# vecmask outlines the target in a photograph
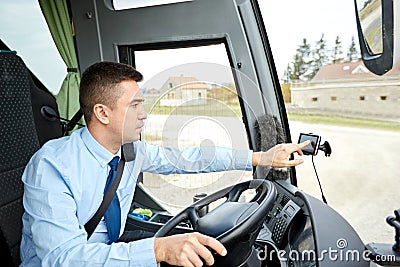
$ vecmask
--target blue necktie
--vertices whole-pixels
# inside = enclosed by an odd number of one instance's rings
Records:
[[[119,236],[121,220],[121,214],[120,205],[116,192],[109,206],[104,215],[105,223],[106,223],[107,229],[109,235],[110,243],[116,242],[118,240]],[[120,158],[116,155],[108,164],[111,168],[109,174],[107,178],[106,185],[104,191],[104,195],[113,182],[116,176],[118,163]]]

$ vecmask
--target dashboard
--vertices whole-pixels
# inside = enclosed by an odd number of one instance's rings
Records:
[[[267,266],[282,267],[310,267],[314,266],[323,267],[365,267],[369,266],[369,262],[362,259],[362,254],[366,249],[361,239],[349,223],[331,207],[319,200],[301,191],[296,187],[283,181],[273,181],[277,192],[276,197],[263,222],[262,227],[255,241],[251,255],[247,262],[253,262],[247,266],[263,267]],[[148,221],[141,221],[128,216],[127,227],[155,232],[172,217],[164,211],[159,211]],[[193,227],[190,222],[185,222],[176,227],[172,233],[183,233],[193,231]],[[355,254],[361,256],[356,260],[347,258],[347,256],[354,256]],[[339,248],[339,241],[345,241],[345,246]]]
[[[265,266],[277,266],[277,262],[286,264],[283,266],[303,266],[307,267],[316,266],[315,249],[315,243],[311,220],[305,204],[300,198],[296,197],[282,186],[277,186],[277,196],[274,204],[267,216],[256,242],[256,248],[260,254],[262,253],[262,259],[265,263]]]
[[[277,196],[273,206],[267,215],[262,228],[257,238],[255,248],[258,254],[258,258],[262,260],[262,266],[294,267],[333,266],[369,266],[369,263],[361,258],[355,262],[342,256],[357,252],[361,255],[365,248],[365,246],[355,231],[342,216],[321,201],[304,193],[297,188],[284,182],[278,181],[274,181],[277,191]],[[346,240],[346,247],[338,247],[338,240]]]

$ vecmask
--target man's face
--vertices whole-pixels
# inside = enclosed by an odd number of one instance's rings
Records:
[[[117,101],[116,106],[113,110],[113,118],[115,130],[119,133],[122,139],[122,144],[130,142],[139,140],[140,136],[142,130],[144,125],[144,121],[147,117],[146,113],[143,106],[144,97],[139,88],[136,82],[131,80],[120,82],[119,86],[121,91],[123,92],[121,97]]]

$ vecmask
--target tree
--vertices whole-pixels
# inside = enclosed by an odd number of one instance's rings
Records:
[[[339,38],[339,36],[337,36],[335,41],[335,45],[332,51],[332,63],[337,63],[343,58],[341,57],[343,52],[342,51],[342,43]]]
[[[303,38],[302,42],[298,47],[291,63],[287,65],[287,67],[284,72],[283,79],[284,83],[289,83],[293,81],[308,81],[314,78],[320,69],[325,65],[329,63],[337,64],[344,59],[342,48],[342,42],[337,35],[333,49],[328,49],[324,34],[322,34],[320,38],[311,49],[311,47],[306,38]],[[353,35],[351,44],[347,53],[346,61],[358,61],[360,57]]]
[[[359,55],[359,51],[358,53],[357,47],[355,43],[354,36],[352,36],[352,40],[348,51],[347,54],[347,60],[348,62],[352,62],[359,61],[360,56]]]
[[[308,77],[310,81],[318,72],[328,61],[328,58],[326,45],[326,41],[324,38],[324,34],[322,34],[320,39],[316,42],[315,48],[312,52],[313,56],[313,60],[311,66],[311,71]]]
[[[307,39],[303,38],[302,44],[297,48],[296,53],[293,59],[292,66],[292,71],[290,77],[291,80],[308,80],[309,78],[309,73],[308,73],[312,60],[310,57],[311,52],[310,49],[310,44],[308,44]]]
[[[283,79],[283,83],[290,83],[291,81],[291,76],[293,71],[290,65],[291,64],[288,64],[286,70],[284,72]]]

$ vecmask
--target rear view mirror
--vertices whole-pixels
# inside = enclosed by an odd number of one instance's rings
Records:
[[[356,9],[356,13],[357,27],[361,53],[362,58],[367,68],[372,72],[381,76],[392,68],[398,57],[394,52],[395,43],[394,31],[393,0],[354,0]]]

